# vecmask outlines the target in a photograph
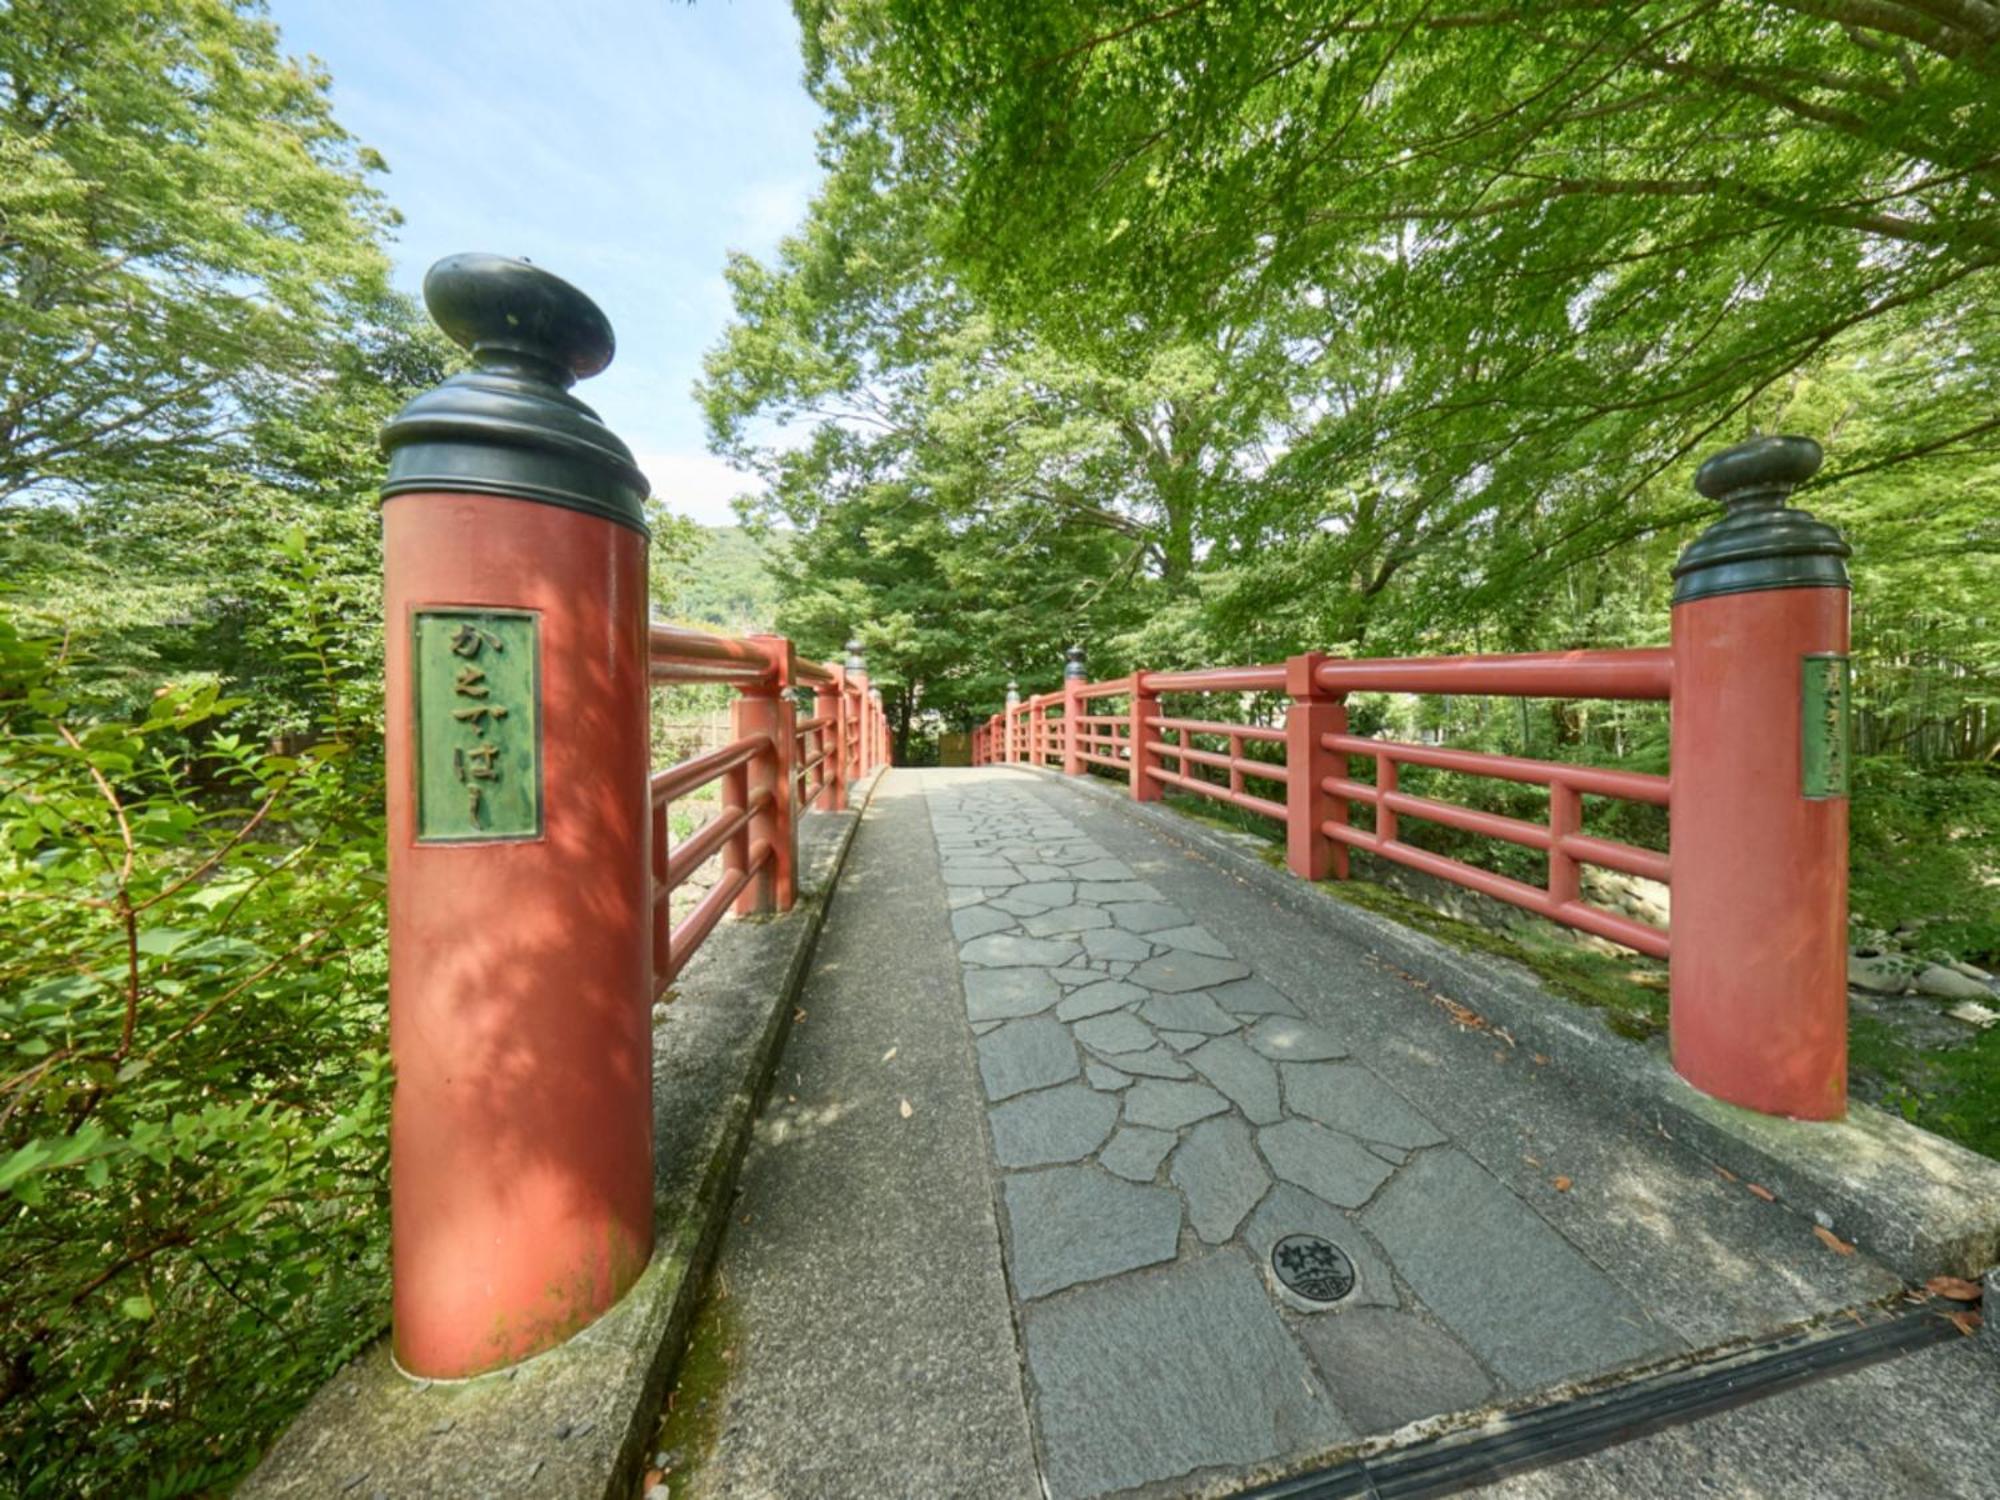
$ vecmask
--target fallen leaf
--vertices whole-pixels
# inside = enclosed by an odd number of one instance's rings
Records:
[[[1776,1202],[1776,1196],[1772,1191],[1756,1183],[1745,1183],[1747,1191],[1767,1202]]]
[[[1486,1029],[1488,1024],[1485,1018],[1475,1010],[1441,994],[1437,994],[1433,997],[1455,1022],[1469,1029]]]
[[[664,1471],[656,1468],[647,1471],[642,1482],[643,1489],[650,1489],[664,1481],[665,1476]]]
[[[1961,1333],[1969,1336],[1975,1333],[1982,1325],[1981,1314],[1967,1310],[1947,1314],[1948,1319],[1958,1328]]]
[[[899,1048],[892,1046],[883,1054],[882,1061],[885,1063],[893,1059],[897,1054]]]
[[[900,1103],[899,1112],[902,1118],[907,1119],[913,1115],[913,1107],[907,1099],[903,1099]]]
[[[1814,1225],[1813,1230],[1816,1237],[1830,1249],[1841,1255],[1846,1256],[1854,1254],[1855,1250],[1853,1245],[1841,1239],[1832,1231],[1822,1226]]]
[[[1533,1053],[1532,1058],[1533,1062],[1538,1065],[1547,1065],[1550,1059],[1547,1055],[1539,1053]]]
[[[1568,1192],[1572,1185],[1572,1179],[1567,1176],[1558,1176],[1553,1179],[1553,1185],[1558,1192]]]
[[[1539,1168],[1542,1164],[1540,1160],[1531,1156],[1524,1155],[1522,1160],[1531,1166]]]
[[[1925,1284],[1925,1288],[1933,1295],[1957,1301],[1972,1302],[1981,1300],[1982,1290],[1979,1284],[1962,1278],[1946,1275],[1932,1277]]]
[[[807,1013],[805,1009],[801,1008],[795,1008],[794,1019],[794,1024],[802,1022],[806,1019]]]
[[[1718,1165],[1713,1168],[1718,1174],[1726,1180],[1731,1182],[1735,1182],[1739,1180],[1736,1174],[1721,1166]]]

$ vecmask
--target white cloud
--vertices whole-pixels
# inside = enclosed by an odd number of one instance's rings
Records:
[[[731,525],[738,521],[729,501],[739,494],[763,492],[763,484],[756,476],[743,474],[712,454],[698,451],[641,451],[635,455],[638,465],[651,482],[653,493],[670,511],[705,525]]]

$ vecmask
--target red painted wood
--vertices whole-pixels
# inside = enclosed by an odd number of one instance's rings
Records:
[[[1660,806],[1668,806],[1670,783],[1667,777],[1492,754],[1342,735],[1329,738],[1328,747],[1359,755],[1389,757],[1398,762],[1540,785],[1562,782],[1586,794],[1608,796]]]
[[[796,711],[790,695],[793,680],[791,643],[783,637],[753,636],[749,641],[770,664],[766,684],[740,690],[732,708],[732,731],[737,741],[761,741],[768,747],[751,758],[744,767],[749,796],[765,795],[743,837],[771,849],[771,858],[759,867],[734,906],[739,916],[789,911],[795,902],[797,846],[793,772],[797,762]]]
[[[1324,660],[1315,672],[1318,685],[1333,694],[1362,691],[1612,699],[1667,699],[1672,693],[1672,653],[1667,647],[1623,650],[1401,659]]]

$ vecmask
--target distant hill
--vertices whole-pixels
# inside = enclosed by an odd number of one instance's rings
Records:
[[[688,563],[673,568],[665,580],[665,606],[677,618],[718,628],[732,634],[772,631],[778,604],[777,587],[767,568],[767,557],[791,546],[792,533],[779,531],[758,539],[739,526],[700,527],[706,543]]]

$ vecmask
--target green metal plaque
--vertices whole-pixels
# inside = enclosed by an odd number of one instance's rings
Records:
[[[418,839],[423,842],[468,842],[534,838],[542,834],[541,710],[539,670],[539,616],[531,612],[484,610],[417,611],[413,619],[414,696]]]
[[[1851,677],[1850,660],[1846,655],[1826,654],[1804,656],[1802,690],[1802,793],[1808,800],[1848,797],[1850,785],[1850,721]]]

